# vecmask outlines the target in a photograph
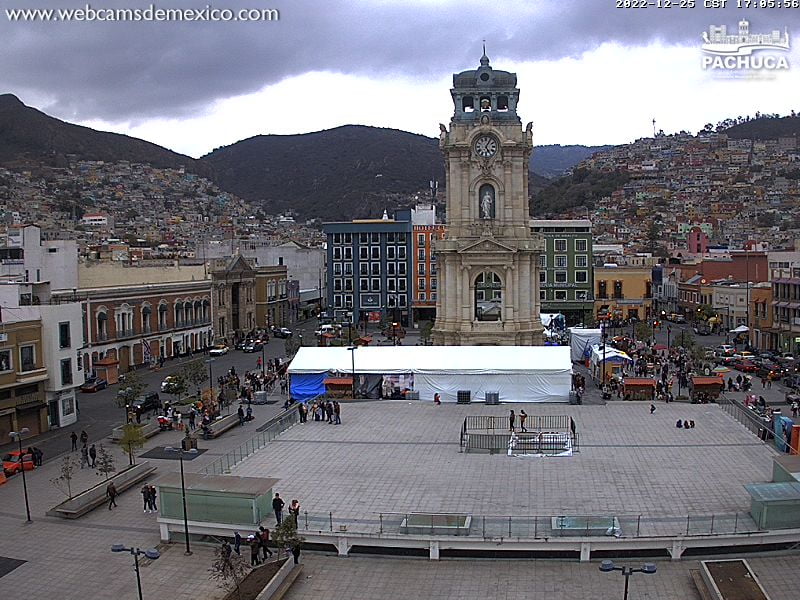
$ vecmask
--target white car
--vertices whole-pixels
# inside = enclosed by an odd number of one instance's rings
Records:
[[[221,356],[226,354],[229,352],[229,348],[225,345],[215,345],[209,352],[209,356]]]

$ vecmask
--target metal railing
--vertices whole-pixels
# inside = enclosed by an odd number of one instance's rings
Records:
[[[764,440],[771,434],[770,422],[760,417],[753,411],[749,409],[738,400],[720,395],[717,399],[718,405],[727,413],[760,439]]]
[[[233,468],[260,449],[290,427],[299,422],[298,404],[296,402],[287,410],[268,421],[257,429],[257,434],[204,468],[205,474],[217,475],[230,473]]]
[[[588,536],[596,537],[639,538],[686,536],[686,537],[762,533],[767,530],[759,528],[748,513],[726,513],[722,514],[670,516],[626,515],[540,515],[536,516],[516,515],[472,515],[468,513],[434,514],[407,512],[366,513],[362,516],[338,516],[332,512],[311,513],[303,511],[298,518],[298,528],[311,532],[345,532],[376,536],[412,533],[427,535],[448,535],[448,529],[459,530],[457,535],[486,539],[540,539]],[[447,521],[458,522],[458,526],[449,526]]]

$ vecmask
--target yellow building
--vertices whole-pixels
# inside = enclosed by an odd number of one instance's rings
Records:
[[[268,328],[273,326],[282,327],[289,326],[289,308],[287,288],[288,278],[287,266],[282,265],[260,267],[256,268],[255,288],[256,304],[256,326],[260,328]]]
[[[596,319],[608,314],[611,318],[620,319],[628,319],[633,317],[644,320],[653,315],[652,279],[652,271],[650,267],[635,267],[610,265],[594,268],[595,292],[594,310]]]
[[[0,325],[0,443],[9,442],[9,432],[26,427],[30,430],[30,435],[35,435],[49,430],[46,398],[44,388],[44,383],[48,376],[44,363],[41,320],[8,322],[4,311],[4,321]]]

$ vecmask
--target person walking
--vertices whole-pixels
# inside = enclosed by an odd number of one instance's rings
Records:
[[[84,466],[88,467],[90,466],[87,446],[84,444],[81,448],[81,470]]]
[[[293,556],[294,563],[295,565],[299,564],[299,560],[301,552],[301,548],[299,543],[297,543],[291,547],[291,552]]]
[[[240,403],[239,409],[238,407],[237,413],[239,420],[239,425],[241,426],[245,425],[244,424],[245,415],[243,407]]]
[[[652,416],[656,410],[656,408],[653,403],[652,405],[651,403],[650,408],[650,413]]]
[[[242,542],[242,538],[239,532],[235,530],[234,535],[234,551],[235,551],[237,555],[241,555],[241,550],[240,552]]]
[[[35,466],[42,466],[43,462],[43,452],[37,447],[33,447],[34,462]]]
[[[513,409],[511,409],[509,415],[509,430],[512,432],[516,431],[515,430],[515,414]]]
[[[266,562],[268,556],[272,558],[273,552],[268,548],[268,543],[270,539],[270,534],[269,530],[260,525],[258,535],[263,556],[263,560]]]
[[[294,521],[295,528],[297,528],[299,520],[299,515],[301,507],[299,502],[297,499],[293,499],[290,504],[289,508],[289,512]]]
[[[276,492],[272,502],[272,506],[276,517],[276,521],[279,526],[282,521],[282,512],[285,505],[285,502],[280,498],[279,493]]]
[[[327,417],[327,423],[329,424],[333,424],[333,415],[334,411],[333,407],[333,403],[329,400],[326,404],[325,406],[325,410]]]
[[[527,430],[525,426],[526,418],[527,420],[527,415],[525,411],[521,409],[519,417],[520,427],[521,432],[527,432]]]
[[[86,445],[88,442],[88,435],[85,430],[82,430],[81,434],[80,435],[80,440],[82,445]]]
[[[256,536],[252,535],[248,539],[249,544],[251,552],[251,566],[258,566],[260,563],[258,552],[260,547],[260,541]]]
[[[88,451],[89,457],[91,460],[90,468],[95,468],[96,462],[97,452],[95,444],[92,444]]]
[[[106,491],[106,495],[109,500],[108,510],[111,510],[112,508],[117,506],[115,499],[118,494],[117,490],[113,482],[108,484]]]
[[[197,412],[194,406],[192,406],[189,412],[189,423],[190,431],[194,431],[194,430],[196,426],[196,418]]]
[[[248,404],[246,411],[245,420],[247,422],[253,420],[253,412],[252,407]]]
[[[71,442],[71,451],[77,451],[77,442],[78,438],[77,434],[73,431],[70,436]]]
[[[341,424],[341,409],[340,404],[338,401],[334,401],[333,403],[334,421],[335,424]]]

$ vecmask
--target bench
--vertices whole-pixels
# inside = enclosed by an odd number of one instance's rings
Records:
[[[239,420],[237,412],[232,414],[218,419],[211,423],[208,428],[210,433],[208,437],[212,439],[218,437],[227,431],[239,425]],[[195,437],[199,437],[203,436],[202,428],[198,428],[194,433]]]
[[[107,502],[106,489],[113,482],[119,494],[151,476],[157,468],[146,461],[135,465],[131,466],[110,478],[88,489],[57,505],[46,512],[47,515],[70,519],[76,519],[86,514]]]
[[[159,424],[157,419],[152,419],[145,422],[140,425],[143,434],[145,438],[149,438],[159,433],[160,429]],[[112,430],[111,437],[112,441],[118,443],[124,436],[124,430],[123,432],[124,425],[116,427]]]

